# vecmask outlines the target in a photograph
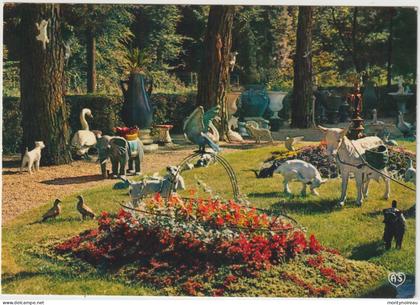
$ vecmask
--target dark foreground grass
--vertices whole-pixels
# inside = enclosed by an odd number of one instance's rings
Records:
[[[303,198],[298,196],[287,197],[282,194],[282,177],[277,175],[272,178],[257,180],[251,169],[257,169],[263,160],[269,156],[271,151],[283,149],[279,147],[265,147],[259,149],[237,152],[224,155],[234,168],[237,175],[241,192],[248,195],[248,199],[252,205],[277,212],[282,211],[287,213],[308,229],[308,233],[314,233],[323,245],[338,249],[345,258],[336,255],[330,263],[336,267],[344,266],[346,274],[350,274],[351,284],[346,289],[336,287],[330,296],[358,296],[365,295],[382,283],[386,278],[387,271],[402,271],[408,274],[414,274],[415,260],[415,219],[407,219],[407,230],[402,250],[385,251],[381,242],[383,227],[381,210],[390,206],[390,201],[380,200],[384,186],[373,182],[370,189],[370,197],[361,208],[354,204],[355,192],[354,181],[350,181],[347,206],[339,210],[335,207],[340,191],[340,179],[333,179],[319,188],[320,197],[310,196]],[[140,282],[130,282],[116,273],[96,269],[81,261],[52,255],[51,248],[57,242],[78,234],[82,231],[96,226],[96,222],[92,220],[82,222],[76,210],[75,194],[63,199],[63,214],[58,219],[45,223],[34,223],[51,204],[47,204],[24,214],[3,228],[2,253],[2,293],[15,294],[116,295],[156,295],[177,294],[176,288],[157,289]],[[303,258],[273,268],[256,279],[242,279],[232,287],[232,295],[245,296],[308,296],[307,291],[287,280],[282,279],[279,275],[285,270],[293,271],[305,280],[315,284],[322,284],[322,278],[304,264]],[[195,180],[200,179],[206,182],[215,192],[227,197],[231,194],[229,183],[220,165],[213,165],[208,168],[185,172],[184,176],[188,187],[197,188]],[[86,201],[95,212],[104,210],[115,212],[120,208],[119,203],[127,201],[127,190],[112,190],[108,187],[101,187],[83,193]],[[415,201],[415,194],[395,184],[391,185],[391,199],[397,199],[400,209],[408,209]],[[297,194],[301,185],[292,183],[292,191]]]

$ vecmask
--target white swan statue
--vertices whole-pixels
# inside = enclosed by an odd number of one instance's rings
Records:
[[[74,135],[71,142],[71,147],[75,150],[77,155],[89,159],[88,150],[92,147],[96,145],[96,138],[95,133],[89,130],[89,126],[86,119],[86,116],[93,118],[91,110],[87,108],[83,108],[80,114],[80,120],[82,129],[77,131]]]

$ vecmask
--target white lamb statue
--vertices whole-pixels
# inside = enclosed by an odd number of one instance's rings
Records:
[[[274,173],[279,173],[283,175],[284,179],[283,183],[284,185],[284,193],[290,195],[291,193],[289,187],[289,181],[294,180],[299,180],[302,184],[301,195],[306,197],[306,186],[310,184],[310,190],[313,195],[319,195],[315,188],[318,188],[322,184],[326,182],[326,180],[322,179],[320,174],[318,170],[311,164],[301,160],[288,160],[283,163],[277,168],[274,171]]]

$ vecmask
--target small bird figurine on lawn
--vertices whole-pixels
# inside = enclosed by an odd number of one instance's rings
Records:
[[[304,139],[304,137],[302,136],[298,137],[286,137],[285,143],[285,147],[290,151],[295,151],[294,145],[298,144],[298,143]]]
[[[84,199],[82,195],[78,195],[80,196],[77,196],[78,201],[77,204],[77,209],[81,214],[84,221],[87,218],[85,217],[90,217],[92,220],[95,216],[95,215],[93,211],[84,203]]]
[[[58,216],[61,212],[61,208],[60,205],[61,201],[58,199],[56,199],[54,203],[52,208],[47,211],[42,217],[41,223],[42,222],[43,222],[50,218],[54,218]]]

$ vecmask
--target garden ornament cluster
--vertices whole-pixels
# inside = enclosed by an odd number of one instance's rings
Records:
[[[46,44],[49,43],[49,39],[47,34],[48,22],[47,20],[40,20],[42,21],[38,24],[39,23],[35,23],[36,26],[39,32],[39,33],[36,37],[37,40],[42,42],[43,47],[44,51],[46,48]]]
[[[395,239],[397,249],[401,249],[403,239],[406,227],[406,222],[405,218],[403,214],[397,207],[397,203],[394,199],[392,202],[392,207],[387,209],[383,210],[384,219],[383,223],[385,224],[383,238],[385,245],[386,250],[389,250],[391,247],[392,240]]]
[[[256,142],[257,143],[261,143],[261,140],[264,139],[270,141],[272,144],[273,140],[270,130],[265,128],[260,128],[258,127],[258,123],[254,121],[250,121],[246,122],[245,127],[248,133]]]
[[[24,167],[28,166],[28,171],[31,175],[34,168],[37,171],[39,171],[40,164],[41,158],[41,151],[44,147],[45,149],[45,144],[41,141],[36,141],[35,143],[35,147],[33,150],[29,151],[27,146],[22,160],[21,167],[21,171],[22,173]]]
[[[177,190],[185,190],[185,183],[183,178],[180,174],[180,168],[176,166],[167,166],[167,174],[163,177],[156,176],[148,177],[144,181],[135,182],[131,181],[124,177],[120,177],[123,181],[129,184],[129,192],[131,199],[131,203],[136,207],[144,197],[158,193],[163,197],[168,198],[171,193]]]
[[[214,141],[209,134],[209,130],[211,121],[216,117],[220,109],[220,106],[216,106],[204,112],[204,107],[200,106],[196,108],[184,122],[183,129],[184,135],[186,139],[199,146],[199,151],[205,153],[205,146],[208,145],[213,150],[217,153],[221,150],[218,145]]]
[[[95,146],[97,141],[96,136],[94,132],[89,130],[89,126],[86,117],[93,118],[91,110],[87,108],[83,108],[80,114],[80,121],[82,129],[77,131],[74,135],[71,141],[71,145],[73,150],[79,157],[83,157],[86,159],[90,159],[88,155],[89,149]]]
[[[311,164],[301,160],[288,160],[283,163],[274,170],[274,173],[280,173],[284,178],[283,185],[284,183],[284,191],[287,195],[291,194],[289,186],[289,182],[293,180],[299,180],[302,184],[301,195],[306,197],[306,188],[308,184],[310,186],[310,190],[312,194],[318,196],[319,194],[315,189],[328,180],[322,179],[320,174],[318,170]]]
[[[370,180],[374,179],[378,182],[380,178],[384,180],[386,187],[383,198],[388,200],[390,193],[390,179],[382,175],[383,174],[388,176],[386,168],[375,171],[365,164],[362,157],[366,150],[376,148],[384,144],[380,138],[375,136],[362,138],[361,139],[350,141],[346,135],[349,129],[333,128],[326,128],[321,126],[317,126],[324,134],[327,147],[327,153],[330,158],[335,158],[339,167],[342,180],[341,195],[338,205],[343,206],[345,202],[348,182],[351,173],[353,173],[356,181],[357,193],[357,198],[356,203],[361,206],[363,199],[368,197],[368,188]]]
[[[61,200],[57,199],[56,199],[53,204],[53,207],[48,210],[42,217],[41,223],[51,218],[56,218],[59,214],[60,216],[61,211],[61,207],[60,206]]]
[[[140,139],[137,138],[131,141],[128,141],[122,137],[105,135],[106,136],[98,135],[96,147],[98,150],[98,160],[100,163],[102,176],[107,178],[107,173],[106,164],[108,159],[110,159],[112,166],[112,177],[116,178],[120,176],[125,176],[127,171],[126,168],[128,162],[128,172],[140,175],[141,171],[141,165],[144,155],[143,145]]]
[[[82,195],[78,195],[80,196],[77,196],[78,201],[77,204],[77,209],[81,215],[83,220],[87,219],[85,218],[89,218],[93,219],[95,218],[95,214],[92,210],[92,209],[87,206],[84,201],[84,199]]]

